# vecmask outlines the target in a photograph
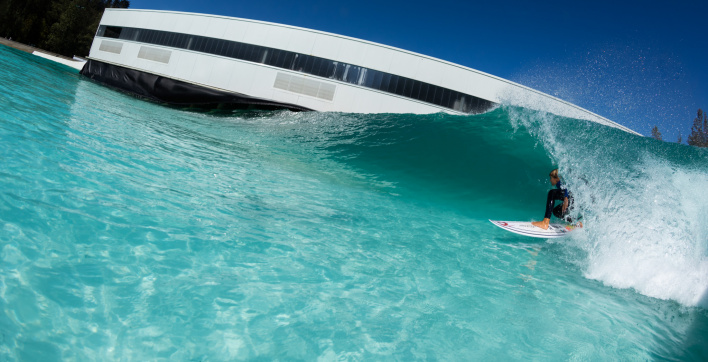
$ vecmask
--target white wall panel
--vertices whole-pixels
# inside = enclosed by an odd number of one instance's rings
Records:
[[[420,57],[414,56],[404,53],[398,52],[394,52],[394,53],[391,59],[391,65],[388,72],[409,78],[415,79],[419,69],[421,65],[422,60]]]
[[[367,57],[368,50],[370,47],[364,44],[357,42],[347,41],[343,43],[336,60],[340,60],[340,61],[355,65],[360,65]]]
[[[332,60],[336,60],[339,54],[340,49],[343,44],[339,39],[330,36],[324,35],[318,35],[315,40],[314,45],[312,51],[312,55],[323,58]]]
[[[232,73],[230,78],[229,85],[227,89],[243,94],[252,94],[252,89],[255,78],[254,72],[252,71],[254,66],[245,63],[239,62],[234,62],[232,65]]]
[[[367,55],[362,61],[360,65],[369,68],[381,71],[388,72],[390,68],[394,52],[388,49],[382,47],[374,46],[369,45]]]
[[[196,17],[186,14],[175,14],[171,17],[167,17],[165,22],[162,23],[160,30],[182,33],[186,32],[186,29],[190,29]]]
[[[186,33],[198,35],[203,36],[207,36],[207,30],[209,26],[209,17],[197,16],[194,20],[190,28],[184,28],[189,29]]]
[[[293,34],[287,46],[284,50],[288,50],[309,55],[312,51],[317,34],[311,32],[307,32],[299,30],[293,30]]]
[[[274,48],[287,50],[291,39],[293,35],[293,31],[289,29],[283,27],[273,26],[269,31],[265,37],[263,45]]]
[[[437,61],[430,59],[425,58],[421,58],[417,73],[414,78],[424,82],[437,85],[441,85],[441,83],[445,66]]]
[[[223,38],[229,40],[235,41],[242,42],[248,30],[249,23],[241,21],[232,21],[228,23]]]
[[[254,44],[263,44],[271,27],[260,24],[254,23],[250,24],[246,33],[243,39],[243,43]]]
[[[228,89],[231,76],[233,69],[232,65],[233,61],[226,59],[214,57],[210,61],[211,71],[211,75],[208,84],[215,87],[223,89]]]
[[[204,35],[208,37],[217,38],[223,38],[225,34],[226,30],[226,22],[222,19],[210,17],[206,17],[208,25],[206,31]]]
[[[206,85],[211,78],[211,69],[212,71],[211,57],[204,55],[199,55],[196,60],[192,74],[189,79],[193,82]]]
[[[184,80],[192,75],[195,65],[197,58],[200,56],[191,52],[181,51],[179,54],[177,59],[175,59],[174,66],[171,73],[174,77],[179,79]]]

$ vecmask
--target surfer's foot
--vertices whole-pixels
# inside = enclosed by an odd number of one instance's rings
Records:
[[[578,228],[582,228],[583,227],[583,223],[579,221],[576,225]]]
[[[533,225],[542,229],[547,230],[549,227],[550,218],[545,218],[541,221],[532,222],[532,226]]]

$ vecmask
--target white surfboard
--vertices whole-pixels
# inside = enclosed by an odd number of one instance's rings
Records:
[[[569,233],[578,228],[577,226],[567,224],[551,223],[547,230],[542,229],[531,224],[531,222],[515,221],[502,221],[488,220],[495,225],[505,230],[521,235],[539,238],[556,238],[565,236]]]

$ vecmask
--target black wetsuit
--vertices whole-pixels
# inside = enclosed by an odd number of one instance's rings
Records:
[[[566,188],[562,184],[560,180],[556,184],[556,188],[549,191],[548,193],[545,213],[544,218],[550,219],[552,213],[554,215],[560,219],[564,219],[568,222],[572,222],[572,220],[568,215],[570,209],[573,202],[572,194],[570,194]],[[563,203],[555,207],[555,201],[558,200],[563,201],[566,196],[570,200],[567,208],[565,212],[563,212]]]

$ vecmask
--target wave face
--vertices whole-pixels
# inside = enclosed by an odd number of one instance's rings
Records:
[[[505,359],[660,359],[705,360],[708,328],[708,151],[644,138],[593,123],[514,107],[500,107],[489,113],[472,116],[259,112],[198,112],[165,107],[119,94],[41,59],[0,46],[0,76],[0,160],[0,348],[0,360],[118,359],[137,360],[333,359],[466,360]],[[574,215],[581,216],[586,227],[559,241],[530,239],[498,229],[487,220],[537,220],[542,218],[550,170],[557,167],[575,198]]]
[[[456,209],[475,219],[536,220],[542,218],[546,191],[551,187],[546,174],[557,167],[576,200],[575,216],[582,216],[587,228],[562,243],[587,278],[598,280],[611,287],[631,288],[646,296],[675,301],[688,306],[706,305],[705,294],[708,290],[708,191],[708,150],[641,137],[590,122],[514,107],[503,107],[487,114],[465,117],[442,115],[417,116],[403,115],[300,115],[306,119],[298,128],[299,137],[307,138],[339,161],[382,179],[407,198],[439,202]]]

